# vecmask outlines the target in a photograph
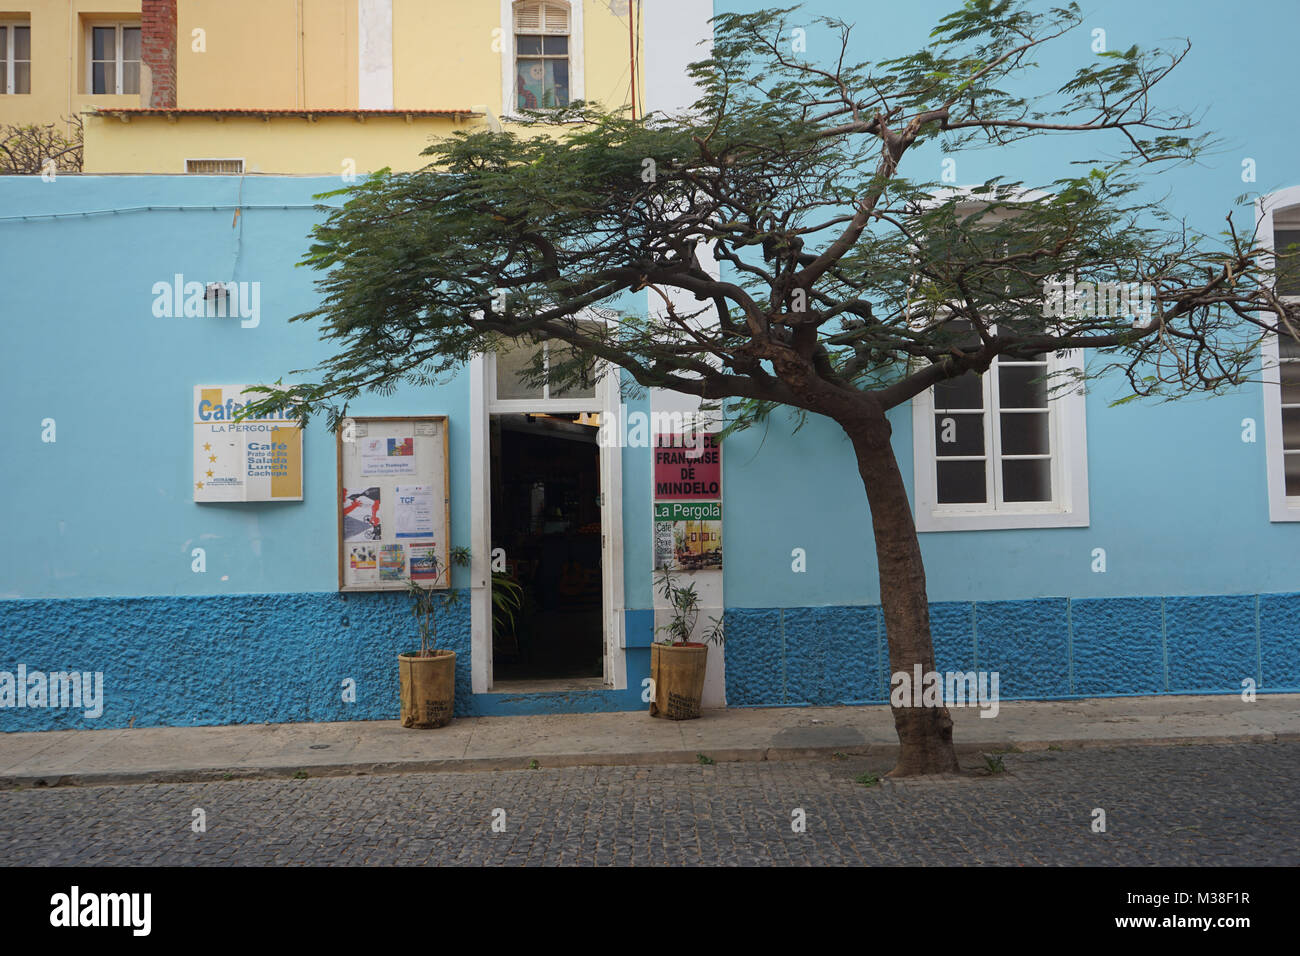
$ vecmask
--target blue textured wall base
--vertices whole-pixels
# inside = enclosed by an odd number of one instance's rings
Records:
[[[414,648],[413,623],[405,595],[324,593],[0,601],[1,687],[6,672],[103,672],[103,714],[95,720],[69,708],[0,708],[0,731],[394,719],[398,717],[398,654]],[[1165,693],[1239,693],[1248,678],[1266,692],[1300,688],[1300,593],[1267,595],[936,603],[930,607],[937,671],[998,670],[1002,699]],[[839,606],[784,609],[727,609],[726,670],[728,704],[734,706],[825,705],[887,701],[889,663],[880,608]],[[471,694],[469,659],[469,604],[465,595],[439,618],[439,646],[457,651],[456,716],[601,712],[643,709],[642,682],[649,674],[649,647],[629,646],[627,690],[528,694]],[[344,682],[355,681],[355,702],[344,701]],[[628,612],[639,625],[647,612]]]
[[[0,601],[0,628],[4,649],[0,672],[16,673],[21,663],[30,672],[103,672],[103,715],[87,719],[83,709],[0,707],[0,731],[396,719],[399,711],[397,654],[419,647],[407,597],[399,593],[348,594],[328,593]],[[557,694],[503,695],[470,693],[469,601],[463,591],[460,600],[438,618],[438,646],[457,652],[456,716],[641,709],[640,677],[648,675],[648,662],[629,652],[629,690]],[[355,681],[355,703],[344,701],[344,681]]]
[[[1020,601],[934,603],[929,607],[937,671],[998,671],[1001,699],[1039,699],[1168,693],[1240,693],[1248,679],[1265,692],[1300,689],[1300,593],[1258,595],[1087,599],[1044,598]],[[733,608],[725,612],[727,700],[730,706],[786,706],[885,702],[890,673],[881,611],[877,607]]]

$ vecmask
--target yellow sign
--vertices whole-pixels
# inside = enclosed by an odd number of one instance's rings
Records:
[[[262,397],[258,393],[246,392],[244,385],[195,386],[193,410],[194,438],[194,498],[195,502],[302,501],[302,432],[298,422],[278,410],[259,417],[237,420],[239,412],[248,404]]]

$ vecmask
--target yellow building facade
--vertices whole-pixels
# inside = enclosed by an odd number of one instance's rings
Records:
[[[140,28],[142,0],[0,0],[0,28],[5,32],[0,47],[0,125],[57,123],[65,129],[67,119],[99,106],[140,106],[139,93],[118,95],[115,75],[113,92],[92,94],[93,66],[90,45],[99,26],[102,44],[108,38],[103,31],[113,29],[114,57],[116,67],[119,27]],[[26,73],[26,83],[19,79],[18,72]]]
[[[0,98],[0,124],[60,122],[74,115],[85,121],[85,173],[187,173],[363,174],[383,166],[409,170],[424,165],[419,152],[435,137],[459,128],[508,124],[524,108],[546,108],[586,99],[610,109],[628,108],[640,94],[642,41],[637,0],[133,0],[21,0],[0,18],[9,46],[8,74],[30,73],[29,83],[14,82]]]

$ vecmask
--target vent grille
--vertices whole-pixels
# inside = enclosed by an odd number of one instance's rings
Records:
[[[233,175],[244,174],[244,159],[186,159],[186,172],[190,174],[211,175]]]
[[[515,9],[515,32],[522,33],[567,34],[569,30],[569,9],[565,4],[533,2],[517,5]]]

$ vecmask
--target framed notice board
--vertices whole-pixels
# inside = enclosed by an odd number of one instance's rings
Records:
[[[339,591],[405,590],[412,580],[440,589],[450,588],[450,575],[444,573],[448,560],[450,521],[448,454],[448,421],[446,416],[422,417],[379,417],[347,419],[339,428],[337,441],[339,500]]]

